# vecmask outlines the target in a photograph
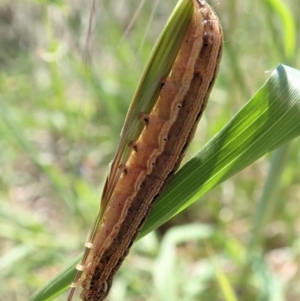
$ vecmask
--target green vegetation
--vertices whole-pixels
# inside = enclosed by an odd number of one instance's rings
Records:
[[[297,72],[281,66],[263,90],[258,91],[274,70],[279,62],[300,69],[299,36],[300,19],[299,4],[293,0],[232,1],[210,1],[222,21],[225,37],[225,49],[218,79],[207,109],[185,161],[198,153],[178,174],[158,204],[143,230],[144,234],[164,223],[160,228],[137,242],[118,274],[108,300],[173,300],[296,300],[299,295],[300,259],[300,173],[299,138],[266,155],[233,177],[229,177],[261,156],[266,152],[299,135],[299,93],[291,95],[291,91],[297,90]],[[85,2],[41,1],[13,1],[2,0],[0,6],[0,188],[1,279],[0,284],[1,300],[26,300],[49,280],[71,264],[82,250],[99,206],[99,201],[108,166],[117,143],[126,112],[142,71],[156,39],[177,1],[161,1],[146,32],[154,1],[147,1],[139,13],[133,27],[122,40],[123,34],[140,1],[100,1],[96,10],[88,67],[83,62],[82,58],[90,12]],[[220,134],[200,152],[201,147],[223,128],[242,107],[244,108]],[[68,284],[63,272],[53,283],[64,287]],[[221,142],[228,148],[216,147],[218,159],[209,146],[215,146]],[[186,210],[165,224],[168,217],[188,206]],[[188,184],[193,182],[193,171],[199,182],[189,189]],[[181,198],[179,191],[188,187],[190,192]],[[211,173],[209,178],[202,176],[204,171]],[[66,293],[55,299],[66,300]],[[48,284],[48,295],[52,294],[52,287]],[[248,105],[244,106],[254,94],[256,95]],[[210,189],[227,178],[222,184]],[[68,275],[75,274],[71,268]]]

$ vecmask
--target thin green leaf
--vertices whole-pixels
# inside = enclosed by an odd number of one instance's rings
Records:
[[[141,232],[141,237],[152,231],[193,203],[214,187],[232,176],[265,154],[300,135],[300,88],[299,81],[300,75],[299,71],[280,64],[264,85],[255,95],[233,118],[219,133],[206,144],[200,152],[179,170],[157,203]],[[61,292],[65,290],[72,281],[75,274],[75,262],[79,261],[80,256],[64,270],[53,278],[31,297],[29,301],[51,300]]]
[[[189,206],[214,187],[229,178],[267,153],[300,135],[300,88],[299,81],[300,75],[299,71],[280,64],[265,84],[256,94],[233,118],[223,129],[204,146],[202,150],[183,167],[178,172],[172,180],[154,208],[141,233],[141,237],[152,231]]]
[[[224,297],[224,300],[229,301],[238,301],[233,288],[232,287],[225,273],[222,268],[220,263],[213,250],[211,246],[208,242],[203,242],[205,243],[205,247],[213,264],[215,271],[216,276],[220,287]]]
[[[203,240],[207,239],[213,235],[215,230],[211,227],[206,225],[193,224],[191,225],[187,225],[174,227],[169,230],[164,237],[161,243],[159,255],[157,257],[153,273],[154,284],[160,300],[170,300],[174,301],[178,300],[178,277],[176,269],[179,266],[176,266],[177,261],[176,258],[178,256],[176,248],[180,244],[194,240]]]
[[[29,301],[48,301],[52,300],[68,289],[76,274],[75,265],[78,263],[82,256],[82,254],[79,256],[74,260],[72,262],[69,266],[55,276],[46,283],[29,298]]]
[[[266,0],[265,2],[271,9],[271,10],[275,11],[279,18],[280,18],[283,30],[283,46],[286,59],[290,60],[294,58],[295,57],[296,49],[296,35],[297,37],[296,23],[292,13],[288,6],[282,1],[278,0]],[[274,37],[277,41],[278,39],[278,31]]]

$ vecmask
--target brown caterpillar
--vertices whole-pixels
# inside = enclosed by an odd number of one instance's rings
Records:
[[[162,87],[158,98],[150,114],[141,113],[139,119],[144,123],[144,127],[138,139],[130,143],[131,151],[129,158],[124,164],[117,165],[113,162],[111,174],[121,173],[120,177],[108,177],[102,198],[104,210],[98,217],[91,236],[91,241],[86,244],[86,250],[81,264],[77,267],[78,271],[68,301],[71,300],[76,287],[82,286],[81,298],[85,301],[103,301],[109,293],[113,278],[122,263],[151,210],[155,201],[164,189],[171,177],[178,168],[184,155],[185,150],[193,137],[198,123],[206,106],[209,95],[216,78],[221,58],[223,45],[223,38],[221,26],[217,16],[206,2],[201,0],[192,0],[194,9],[193,16],[169,76],[162,83]],[[117,153],[115,161],[119,158]]]

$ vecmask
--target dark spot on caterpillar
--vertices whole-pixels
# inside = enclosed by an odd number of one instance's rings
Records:
[[[168,139],[169,138],[165,137],[162,139],[166,142]]]
[[[146,216],[144,216],[141,220],[140,225],[144,224],[145,220],[146,220]]]
[[[116,264],[115,267],[117,270],[119,268],[122,263],[122,260],[119,259]]]
[[[190,143],[186,142],[183,147],[182,149],[182,153],[185,153],[186,150],[189,144]],[[201,112],[200,111],[200,113],[201,113]]]
[[[196,85],[200,87],[200,85],[201,85],[203,81],[203,77],[201,73],[202,72],[195,72],[193,75],[193,85]]]
[[[179,109],[182,108],[182,102],[181,102],[177,104],[177,108]]]
[[[129,148],[130,147],[136,152],[138,152],[138,148],[136,142],[135,141],[131,141],[129,144]]]
[[[122,175],[127,175],[128,174],[128,170],[125,166],[122,172],[124,174]]]
[[[160,87],[161,90],[164,86],[166,81],[166,77],[162,77],[159,83]]]
[[[198,121],[202,114],[202,110],[200,110],[196,117],[196,121]]]
[[[146,126],[148,126],[150,120],[149,115],[146,114],[141,112],[138,117],[139,120],[143,121]]]
[[[151,202],[152,205],[155,201],[156,201],[160,194],[156,194],[153,198]]]
[[[121,170],[123,175],[127,175],[128,171],[128,170],[125,164],[120,164],[118,168]]]
[[[149,117],[145,117],[143,120],[147,126],[149,123]]]
[[[212,79],[209,84],[208,90],[210,90],[210,89],[214,83],[214,79]]]
[[[208,47],[209,45],[209,37],[207,31],[204,35],[203,40],[203,46]]]
[[[200,76],[200,72],[198,71],[199,72],[195,72],[193,75],[193,79],[201,77]]]
[[[196,81],[195,85],[196,83],[198,86],[202,84],[203,78],[202,74],[200,73],[202,72],[197,71],[199,72],[195,72],[193,75],[193,80],[197,80]]]

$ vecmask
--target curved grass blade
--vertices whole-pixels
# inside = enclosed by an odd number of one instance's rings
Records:
[[[270,30],[274,42],[274,46],[279,50],[276,51],[284,50],[280,52],[279,57],[282,57],[282,52],[284,53],[285,59],[289,62],[295,60],[295,56],[297,47],[297,25],[292,13],[287,4],[282,1],[276,0],[267,0],[263,2],[266,7],[266,11],[272,13],[273,18],[271,18],[270,13],[267,14],[270,16],[267,16],[269,24]],[[274,27],[274,16],[277,16],[281,23],[282,35],[281,39],[278,35],[278,31]]]
[[[141,232],[140,238],[155,229],[190,205],[214,187],[240,171],[268,152],[295,138],[300,136],[300,87],[299,83],[300,71],[291,68],[280,64],[264,85],[254,96],[233,118],[224,128],[203,147],[199,153],[180,169],[156,204]],[[61,292],[67,289],[75,274],[75,263],[82,256],[78,256],[67,268],[53,278],[32,296],[29,301],[42,301],[52,300]]]
[[[299,82],[300,72],[285,65],[279,65],[264,85],[248,103],[244,106],[222,130],[205,145],[201,151],[178,171],[159,200],[156,204],[141,233],[141,237],[150,232],[189,206],[214,187],[240,171],[265,154],[275,149],[300,135],[300,87]]]

